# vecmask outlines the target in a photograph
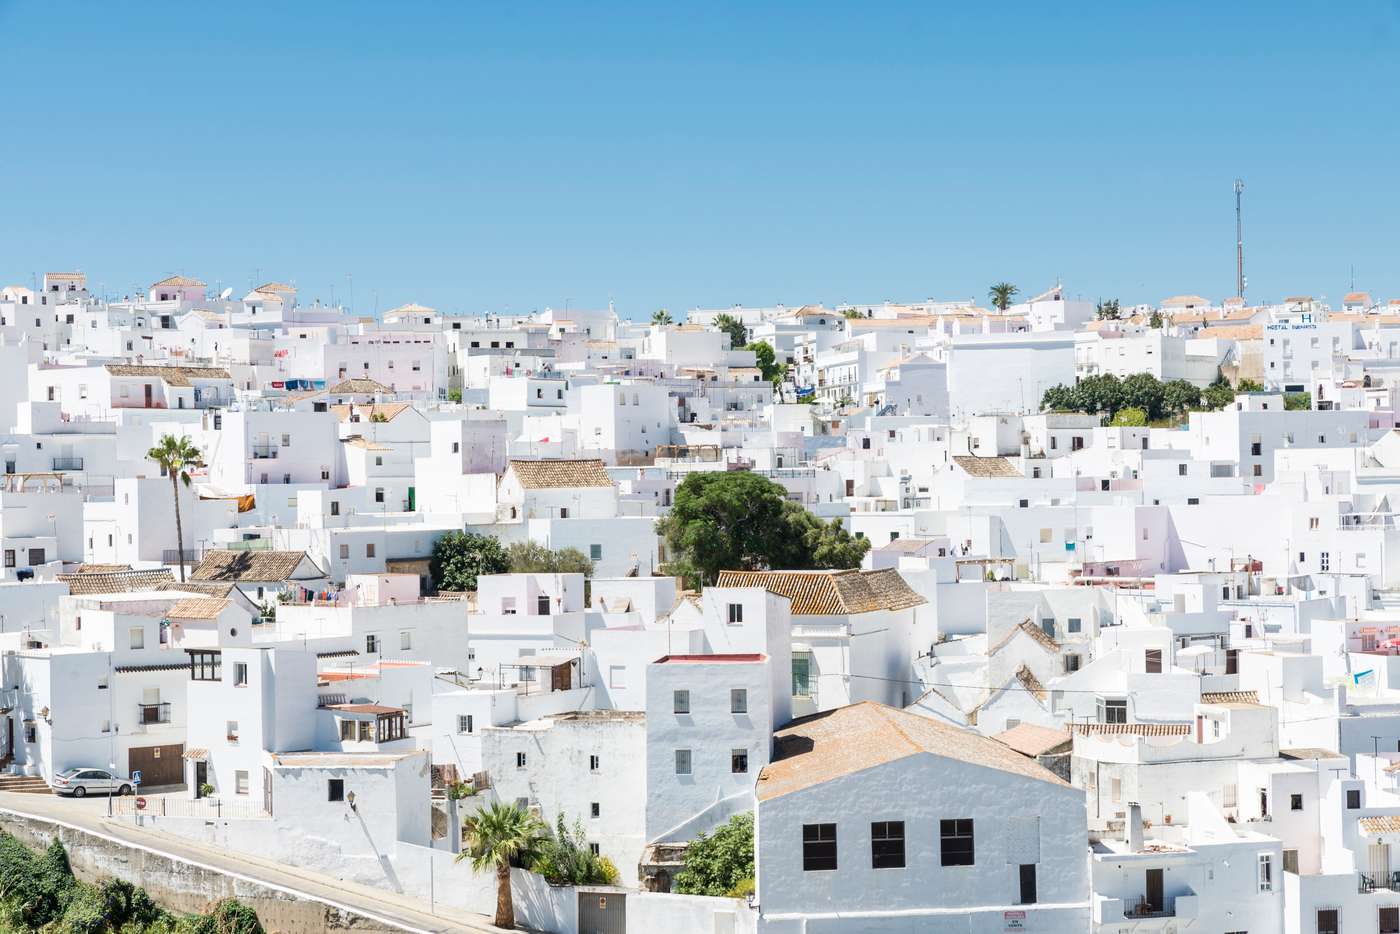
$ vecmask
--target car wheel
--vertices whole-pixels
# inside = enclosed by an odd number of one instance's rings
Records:
[[[80,798],[85,797],[87,792],[85,788],[80,786],[74,789],[72,796]]]
[[[125,796],[131,794],[132,790],[130,785],[122,784],[117,792],[118,796]]]

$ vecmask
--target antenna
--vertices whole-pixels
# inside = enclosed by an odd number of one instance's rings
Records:
[[[1236,203],[1237,253],[1237,295],[1243,298],[1245,291],[1246,282],[1244,274],[1244,258],[1242,220],[1242,195],[1245,186],[1242,179],[1236,178],[1233,187]]]

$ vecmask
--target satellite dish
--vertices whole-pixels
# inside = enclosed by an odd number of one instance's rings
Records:
[[[228,300],[231,296],[233,291],[231,287],[229,288],[225,288],[220,294],[220,300]]]

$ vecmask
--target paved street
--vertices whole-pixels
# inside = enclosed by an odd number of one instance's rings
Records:
[[[0,792],[0,810],[59,820],[76,827],[141,846],[179,860],[195,863],[308,897],[413,932],[466,932],[480,934],[502,931],[481,916],[441,909],[430,914],[423,903],[379,889],[343,881],[270,861],[208,847],[156,831],[133,826],[130,821],[107,820],[107,798],[68,799],[51,796]]]

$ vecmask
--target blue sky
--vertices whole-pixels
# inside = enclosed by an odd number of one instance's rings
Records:
[[[999,278],[1034,292],[1061,277],[1072,294],[1151,302],[1181,291],[1221,298],[1234,291],[1232,178],[1245,177],[1247,261],[1251,299],[1305,293],[1340,301],[1354,263],[1357,287],[1400,298],[1400,2],[1099,4],[769,3],[530,4],[484,3],[78,3],[1,0],[0,279],[27,283],[31,273],[77,266],[118,296],[177,270],[241,290],[255,278],[294,280],[306,297],[347,299],[352,275],[357,312],[415,301],[461,313],[616,303],[624,315],[725,305],[979,297]]]

